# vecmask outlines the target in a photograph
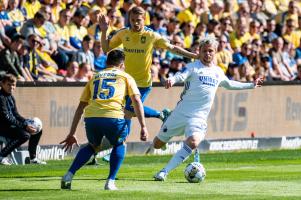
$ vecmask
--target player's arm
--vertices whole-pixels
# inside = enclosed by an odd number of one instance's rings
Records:
[[[73,144],[77,144],[75,145],[79,146],[75,135],[76,130],[79,122],[83,113],[84,109],[88,104],[89,100],[91,97],[90,85],[93,80],[92,78],[86,85],[84,89],[80,98],[80,102],[78,105],[73,118],[69,134],[67,136],[60,144],[63,144],[63,149],[65,149],[65,151],[69,151],[68,150],[72,151],[73,145]]]
[[[119,46],[122,42],[120,38],[120,34],[121,35],[124,33],[120,33],[120,30],[113,34],[113,36],[107,36],[108,30],[109,25],[108,20],[104,15],[102,15],[99,20],[99,26],[101,30],[102,34],[101,33],[101,38],[102,48],[104,52],[109,52],[110,50],[115,48]]]
[[[190,58],[197,59],[198,57],[198,55],[194,53],[188,51],[178,46],[172,45],[171,45],[167,47],[167,51],[168,50],[175,54]]]
[[[140,135],[140,139],[143,141],[146,141],[148,137],[148,130],[147,130],[145,121],[143,105],[141,100],[140,95],[134,94],[136,95],[131,95],[130,97],[132,101],[135,113],[138,119],[139,123],[141,127]]]
[[[262,78],[258,78],[252,83],[244,83],[236,81],[230,80],[226,77],[219,85],[227,89],[232,90],[236,90],[251,89],[259,87],[261,87],[263,83],[263,79]]]
[[[109,25],[109,23],[107,17],[105,15],[101,15],[99,19],[99,26],[102,33],[101,34],[101,40],[102,48],[104,52],[108,52],[109,50],[109,40],[107,36],[107,32]]]
[[[174,76],[167,79],[165,83],[165,88],[168,89],[174,85],[174,84],[184,82],[190,75],[193,69],[193,67],[192,69],[189,65],[185,67],[181,72],[177,72]]]
[[[83,113],[84,108],[89,104],[86,102],[80,101],[80,102],[77,108],[74,116],[73,119],[70,131],[65,140],[64,140],[59,144],[63,144],[63,149],[65,149],[65,151],[69,151],[68,150],[72,151],[73,145],[73,144],[77,144],[75,145],[79,146],[75,135],[76,130],[79,122]]]

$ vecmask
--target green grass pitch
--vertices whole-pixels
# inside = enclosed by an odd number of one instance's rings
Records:
[[[257,199],[264,200],[296,200],[301,199],[301,150],[278,150],[276,151],[263,151],[216,153],[209,153],[201,154],[201,160],[206,169],[207,176],[204,182],[196,184],[186,182],[183,173],[185,166],[192,161],[193,156],[169,175],[167,181],[163,182],[157,182],[153,181],[152,176],[166,164],[171,156],[138,156],[128,155],[118,175],[118,180],[115,182],[120,191],[107,191],[103,190],[105,179],[108,173],[108,164],[101,161],[99,166],[85,166],[77,173],[73,181],[71,191],[60,190],[60,179],[69,166],[72,160],[58,161],[49,161],[48,165],[44,166],[24,165],[26,166],[0,166],[0,199],[28,199],[32,200],[43,199],[56,199],[65,200],[86,199],[90,200],[97,199],[127,199],[131,200],[140,199],[170,199],[233,200],[237,199],[248,200],[253,200]]]

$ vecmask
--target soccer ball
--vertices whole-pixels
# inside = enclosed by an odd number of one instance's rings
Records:
[[[189,164],[188,164],[185,169],[184,172],[185,178],[186,178],[188,182],[193,183],[197,183],[202,182],[205,178],[206,174],[204,166],[201,163],[197,162],[193,162]]]
[[[39,118],[35,117],[33,118],[31,118],[27,120],[27,123],[32,126],[36,128],[37,131],[34,133],[32,133],[33,135],[39,133],[42,129],[42,122]]]

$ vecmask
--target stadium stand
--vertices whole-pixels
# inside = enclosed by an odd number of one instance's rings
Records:
[[[262,76],[267,82],[276,80],[289,81],[297,79],[297,65],[301,64],[300,53],[301,23],[300,2],[295,0],[288,1],[258,0],[218,0],[212,1],[194,0],[140,1],[136,0],[106,1],[78,0],[47,1],[43,0],[2,0],[0,7],[0,54],[5,55],[10,48],[15,36],[19,34],[26,38],[23,45],[13,50],[17,61],[20,65],[20,69],[7,68],[7,65],[0,65],[0,73],[14,72],[18,77],[18,81],[63,81],[73,79],[73,77],[65,77],[67,73],[67,66],[70,61],[77,61],[79,65],[86,60],[93,72],[103,69],[102,63],[105,63],[105,53],[93,50],[92,45],[88,45],[89,50],[82,51],[83,38],[91,37],[95,46],[99,46],[101,35],[99,24],[100,15],[108,16],[109,24],[108,34],[113,34],[120,29],[128,26],[128,11],[135,6],[142,6],[146,11],[145,25],[167,38],[172,44],[181,45],[192,52],[198,53],[198,41],[204,36],[213,35],[219,40],[220,44],[217,63],[231,79],[242,81],[249,81]],[[169,67],[173,60],[181,61],[181,68],[185,68],[185,63],[190,61],[185,58],[179,58],[167,51],[155,50],[152,57],[161,64],[153,66],[153,82],[174,75],[174,70]],[[31,43],[29,36],[35,35],[36,44]],[[0,63],[5,63],[4,56],[0,56]],[[243,46],[251,47],[244,52]],[[82,59],[86,57],[90,59]]]

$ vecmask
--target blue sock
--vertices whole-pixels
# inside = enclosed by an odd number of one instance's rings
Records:
[[[144,106],[144,114],[146,118],[159,118],[160,116],[160,111],[158,111],[146,106]]]
[[[131,119],[125,119],[128,129],[128,136],[130,134],[131,126]]]
[[[124,159],[126,151],[125,145],[124,144],[120,144],[118,145],[113,147],[113,149],[111,153],[110,160],[110,172],[108,178],[108,179],[115,180],[115,178],[122,163]]]
[[[69,172],[70,172],[74,175],[76,172],[78,170],[86,163],[95,152],[91,145],[90,146],[89,144],[84,147],[80,149],[75,158],[70,168],[69,167]]]

